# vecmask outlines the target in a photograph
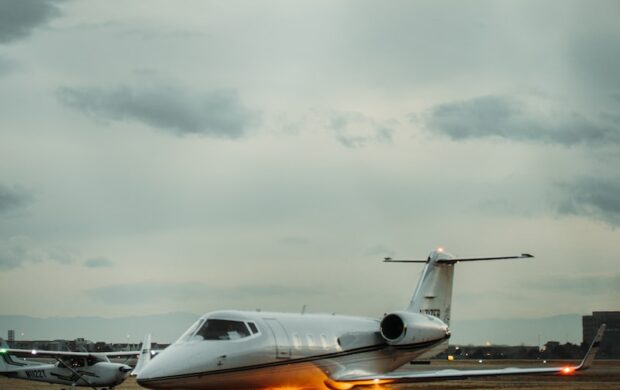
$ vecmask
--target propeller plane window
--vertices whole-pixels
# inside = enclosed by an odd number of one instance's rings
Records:
[[[86,360],[82,357],[66,357],[58,359],[59,361],[58,365],[61,367],[81,368],[86,366],[88,365]]]

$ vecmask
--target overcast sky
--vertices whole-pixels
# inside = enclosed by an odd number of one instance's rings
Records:
[[[452,317],[460,319],[526,317],[620,309],[620,1],[470,1],[466,2],[358,1],[104,1],[0,0],[0,313],[53,316],[154,314],[175,311],[201,313],[223,308],[297,311],[306,303],[309,310],[376,316],[406,307],[422,267],[380,263],[383,256],[424,257],[438,245],[463,256],[533,253],[535,260],[457,265]]]

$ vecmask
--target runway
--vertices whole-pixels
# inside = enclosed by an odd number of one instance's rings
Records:
[[[371,387],[366,389],[388,390],[428,389],[432,390],[445,389],[492,389],[515,390],[519,389],[538,390],[560,389],[565,390],[603,390],[620,389],[620,360],[612,361],[595,361],[594,365],[587,371],[581,372],[574,376],[566,376],[544,375],[509,377],[497,377],[485,379],[449,381],[400,385],[388,385]],[[541,366],[539,361],[501,361],[489,361],[481,364],[469,361],[461,361],[449,363],[435,361],[429,366],[418,366],[414,369],[443,368],[463,369],[472,368],[492,368],[516,366],[522,367],[533,366]],[[44,390],[61,389],[61,386],[10,379],[0,377],[0,389],[13,390]],[[133,390],[144,389],[136,384],[135,379],[129,378],[120,386],[116,387],[116,390]],[[410,370],[413,366],[405,366],[404,369]]]

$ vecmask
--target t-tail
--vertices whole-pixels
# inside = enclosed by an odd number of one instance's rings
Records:
[[[442,248],[438,248],[430,253],[426,260],[400,260],[389,258],[385,258],[384,262],[420,263],[424,263],[425,265],[407,310],[411,312],[431,315],[439,318],[448,326],[450,322],[452,293],[453,285],[454,267],[457,262],[513,259],[526,258],[532,258],[533,256],[529,254],[523,254],[515,256],[489,257],[458,258],[446,252]]]

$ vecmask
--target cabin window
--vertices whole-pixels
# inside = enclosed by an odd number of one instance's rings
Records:
[[[342,350],[342,346],[340,338],[335,337],[337,338],[335,338],[335,343],[334,345],[337,350]]]
[[[326,336],[323,334],[320,335],[321,344],[322,348],[326,350],[328,349],[328,344]]]
[[[252,333],[254,334],[258,333],[258,330],[255,324],[256,323],[250,322],[248,322],[248,324]]]
[[[244,322],[218,319],[208,319],[197,332],[195,336],[200,336],[205,340],[234,340],[250,336],[250,332]]]
[[[68,357],[64,357],[60,359],[63,363],[59,363],[58,367],[61,367],[66,368],[67,366],[73,368],[79,368],[84,367],[88,364],[86,364],[86,359],[81,357],[76,357],[70,356]]]
[[[307,334],[307,339],[308,347],[310,348],[314,348],[315,346],[315,344],[313,336],[311,334]]]
[[[301,342],[298,334],[296,333],[292,333],[293,345],[295,349],[300,349],[301,347]]]

